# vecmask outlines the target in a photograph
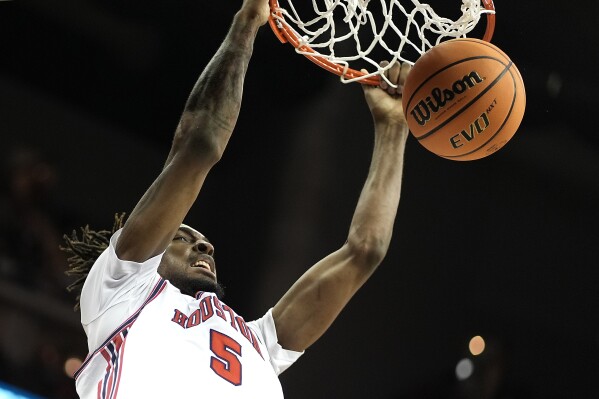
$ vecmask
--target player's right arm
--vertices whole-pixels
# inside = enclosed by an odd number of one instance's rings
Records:
[[[369,171],[353,215],[346,242],[336,251],[327,256],[308,269],[277,303],[272,311],[279,344],[285,349],[302,352],[322,336],[356,292],[376,270],[386,254],[389,247],[400,198],[404,153],[409,132],[402,105],[402,91],[381,83],[380,87],[363,86],[365,97],[374,120],[374,146]],[[386,73],[390,81],[402,88],[410,70],[410,65],[396,62]]]
[[[244,78],[253,49],[254,40],[259,27],[266,23],[269,11],[267,0],[244,0],[243,5],[234,18],[228,34],[218,50],[200,76],[188,99],[176,130],[169,155],[161,173],[145,193],[128,218],[116,246],[116,253],[119,259],[142,262],[164,251],[197,197],[208,173],[220,159],[230,138],[238,117],[242,96]]]

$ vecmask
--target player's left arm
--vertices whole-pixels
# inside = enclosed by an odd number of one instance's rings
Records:
[[[372,274],[386,255],[390,242],[400,196],[405,144],[409,132],[402,109],[401,96],[392,88],[382,84],[380,88],[363,86],[365,97],[373,117],[375,128],[374,148],[369,172],[353,216],[347,239],[343,246],[311,267],[276,304],[272,312],[280,345],[286,349],[302,351],[315,342],[328,328],[351,298]],[[410,69],[409,65],[396,64],[388,72],[388,78],[402,86]]]

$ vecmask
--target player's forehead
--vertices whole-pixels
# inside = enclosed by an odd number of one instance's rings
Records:
[[[204,235],[197,230],[192,227],[185,224],[181,224],[178,230],[182,233],[186,234],[196,239],[203,239],[209,242],[211,241]]]

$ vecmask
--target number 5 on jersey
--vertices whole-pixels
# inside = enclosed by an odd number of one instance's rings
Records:
[[[210,350],[216,355],[211,357],[210,366],[215,373],[230,383],[236,386],[241,385],[242,379],[242,366],[239,358],[241,355],[241,345],[230,337],[217,331],[210,329]]]

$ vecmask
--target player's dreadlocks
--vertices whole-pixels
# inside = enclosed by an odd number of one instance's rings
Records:
[[[107,230],[95,231],[90,229],[88,225],[81,228],[81,239],[78,236],[75,229],[69,237],[66,233],[63,237],[65,241],[66,245],[59,248],[68,254],[68,269],[65,273],[69,276],[75,276],[76,280],[67,287],[67,291],[76,293],[76,299],[75,310],[80,310],[80,296],[83,285],[91,268],[96,260],[100,255],[109,245],[109,241],[112,234],[122,227],[125,216],[125,213],[115,214],[112,230]]]

